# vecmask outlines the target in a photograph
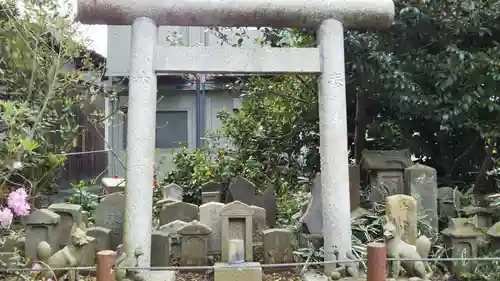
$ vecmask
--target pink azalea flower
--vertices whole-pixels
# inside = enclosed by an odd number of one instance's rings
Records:
[[[27,201],[28,196],[25,189],[24,188],[20,188],[10,193],[8,197],[8,207],[13,211],[15,215],[20,216],[24,216],[28,215],[30,210],[30,206],[28,202]]]
[[[35,263],[32,268],[31,271],[31,273],[35,273],[42,269],[42,267],[39,263]]]

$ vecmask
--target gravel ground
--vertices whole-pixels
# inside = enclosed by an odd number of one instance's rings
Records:
[[[282,272],[267,273],[263,273],[263,281],[277,281],[281,280],[286,281],[298,281],[302,280],[301,274],[296,271],[280,271]],[[207,273],[180,272],[176,276],[176,281],[213,281],[214,277],[213,272]]]

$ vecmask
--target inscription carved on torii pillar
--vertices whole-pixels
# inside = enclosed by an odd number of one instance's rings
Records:
[[[336,249],[340,260],[351,250],[347,132],[343,33],[345,28],[357,27],[378,28],[391,25],[394,15],[394,5],[392,0],[174,0],[78,0],[77,20],[85,24],[132,25],[132,52],[130,63],[127,151],[127,173],[125,225],[125,251],[132,255],[136,247],[150,249],[151,239],[152,194],[155,134],[156,90],[156,73],[316,73],[320,74],[319,87],[320,148],[321,158],[325,261],[334,261]],[[156,47],[158,25],[195,26],[222,26],[229,27],[244,26],[293,27],[318,27],[318,48],[270,48],[242,49],[226,47]],[[150,266],[150,251],[145,249],[145,254],[139,259],[139,266]],[[325,269],[329,273],[336,267],[330,263]]]

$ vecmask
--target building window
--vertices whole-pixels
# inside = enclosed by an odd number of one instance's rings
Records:
[[[179,148],[183,145],[187,145],[188,141],[188,111],[156,111],[156,148],[161,149]],[[124,149],[127,145],[127,116],[125,113],[123,126]]]

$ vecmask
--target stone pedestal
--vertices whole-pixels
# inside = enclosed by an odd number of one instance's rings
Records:
[[[489,238],[490,244],[490,250],[494,252],[494,253],[498,253],[500,250],[500,222],[496,222],[487,232],[487,237]]]
[[[215,263],[214,273],[215,281],[262,281],[263,279],[262,273],[262,269],[259,265],[261,264],[252,262],[250,263],[245,263],[240,265],[250,265],[253,267],[229,267],[230,265],[226,263]]]
[[[451,272],[457,275],[464,273],[469,273],[473,271],[477,265],[477,261],[471,260],[469,259],[478,257],[478,237],[482,236],[483,234],[473,223],[471,218],[453,218],[450,222],[449,226],[441,232],[444,237],[444,245],[447,250],[448,248],[448,256],[452,258],[465,258],[465,261],[456,261],[448,263]]]

